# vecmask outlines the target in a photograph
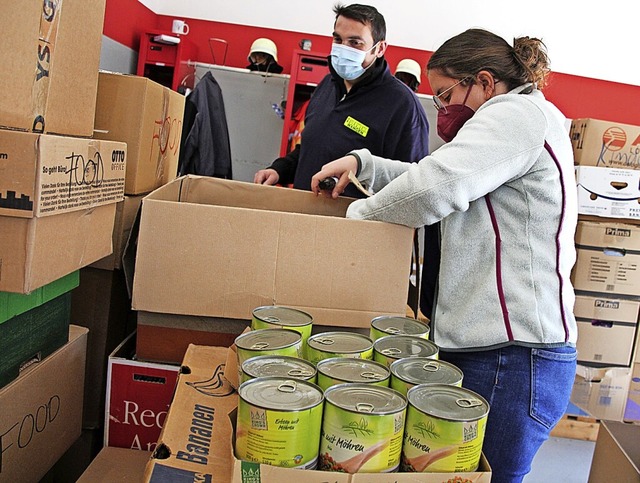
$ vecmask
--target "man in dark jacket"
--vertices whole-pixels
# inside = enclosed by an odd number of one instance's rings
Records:
[[[373,7],[355,4],[348,6],[337,5],[334,9],[336,16],[329,67],[330,72],[315,89],[308,106],[300,144],[286,156],[275,160],[271,166],[256,173],[254,182],[260,184],[293,184],[294,188],[309,190],[311,177],[321,169],[322,165],[358,148],[367,148],[374,154],[408,162],[418,161],[428,154],[428,122],[425,113],[416,96],[391,74],[384,56],[387,47],[385,18]],[[344,192],[345,196],[358,197],[362,196],[352,185]]]

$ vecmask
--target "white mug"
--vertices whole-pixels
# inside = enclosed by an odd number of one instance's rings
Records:
[[[177,20],[173,20],[172,29],[173,34],[186,35],[189,33],[189,27],[187,23],[183,20],[179,20],[175,19]]]

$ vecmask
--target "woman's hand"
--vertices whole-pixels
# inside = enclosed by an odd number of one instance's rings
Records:
[[[323,166],[321,170],[312,177],[311,182],[311,190],[317,195],[322,194],[325,196],[330,196],[335,199],[344,192],[346,186],[350,183],[349,176],[349,172],[357,173],[358,167],[358,163],[355,155],[347,155]],[[338,178],[335,186],[331,192],[325,191],[320,189],[319,184],[322,180],[332,177]]]

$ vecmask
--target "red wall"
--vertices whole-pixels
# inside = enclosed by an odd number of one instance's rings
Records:
[[[300,40],[304,38],[312,40],[312,51],[329,54],[331,42],[330,32],[331,26],[327,26],[327,35],[323,36],[294,32],[275,30],[226,23],[184,18],[191,29],[185,39],[193,43],[200,49],[196,61],[207,63],[214,63],[237,67],[246,67],[247,55],[251,44],[257,37],[268,37],[277,43],[279,62],[284,68],[284,73],[290,73],[292,52],[299,47]],[[545,92],[546,97],[557,105],[568,118],[586,117],[630,124],[640,125],[640,109],[634,106],[640,105],[640,86],[636,86],[558,73],[554,73]],[[135,50],[139,48],[139,39],[142,32],[159,29],[170,33],[173,17],[156,15],[136,0],[107,0],[104,31],[105,35]],[[402,58],[411,57],[424,66],[432,53],[426,51],[390,46],[386,55],[392,71]],[[423,77],[419,92],[431,95],[426,77]],[[227,42],[213,41],[209,39],[222,39]],[[553,51],[550,56],[553,61]]]

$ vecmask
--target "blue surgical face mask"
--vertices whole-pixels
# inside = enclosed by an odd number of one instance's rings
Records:
[[[372,48],[365,51],[360,50],[344,45],[335,43],[332,45],[331,56],[332,66],[340,77],[349,81],[359,78],[366,70],[369,66],[365,68],[361,66],[364,61],[368,52],[375,48],[378,44],[377,42]]]

